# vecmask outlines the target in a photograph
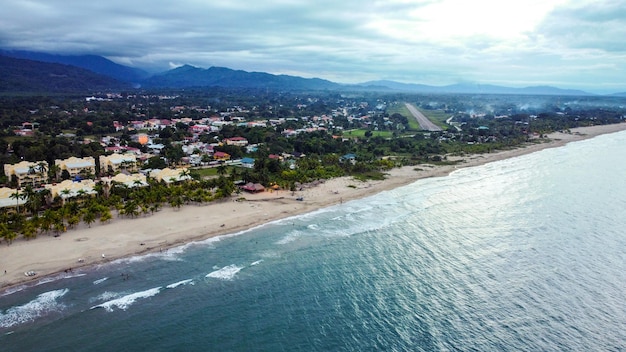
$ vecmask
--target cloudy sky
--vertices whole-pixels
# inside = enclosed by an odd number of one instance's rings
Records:
[[[599,92],[626,91],[626,0],[313,0],[113,0],[97,1],[75,0],[3,0],[0,12],[0,48],[68,54],[98,54],[125,65],[161,71],[183,64],[191,64],[199,67],[222,66],[236,69],[323,78],[342,83],[356,83],[370,80],[389,79],[402,82],[441,85],[466,82],[515,86],[548,85]]]

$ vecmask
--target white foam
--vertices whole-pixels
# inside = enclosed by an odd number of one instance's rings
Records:
[[[252,265],[250,266],[254,266],[259,264],[263,262],[262,258],[261,260],[258,260],[250,264]]]
[[[234,277],[243,267],[239,267],[233,264],[228,266],[227,266],[220,269],[212,272],[206,275],[206,277],[211,278],[215,278],[223,280],[232,280]]]
[[[91,297],[90,302],[98,302],[107,301],[111,300],[115,298],[119,298],[121,294],[117,293],[108,291],[106,291],[94,298],[92,298]]]
[[[287,233],[283,238],[275,242],[276,244],[280,245],[284,245],[293,242],[305,234],[302,231],[298,230],[292,230]]]
[[[292,242],[301,236],[294,234],[289,234],[291,235],[287,235],[281,239],[275,242],[279,245],[284,245]]]
[[[94,286],[95,285],[97,285],[107,280],[108,278],[109,277],[106,277],[93,281]]]
[[[0,312],[0,327],[5,328],[11,327],[16,325],[34,321],[37,318],[54,311],[59,311],[65,307],[63,304],[57,302],[58,299],[66,294],[70,290],[66,289],[61,289],[43,293],[39,295],[33,300],[23,305],[12,307],[6,310],[6,312]]]
[[[117,307],[118,309],[125,310],[137,300],[143,298],[148,298],[154,296],[160,292],[161,287],[157,287],[151,289],[134,293],[112,300],[106,302],[92,307],[90,309],[100,308],[104,308],[107,312],[112,312],[114,307]]]
[[[72,273],[60,273],[60,274],[52,276],[45,277],[39,280],[34,286],[38,286],[44,284],[57,281],[62,279],[66,279],[80,277],[87,275],[83,273],[74,274]]]
[[[188,284],[193,285],[193,280],[191,279],[186,279],[188,280],[183,280],[166,286],[167,289],[172,289],[182,285],[186,285]]]
[[[21,285],[19,286],[13,287],[6,290],[1,293],[0,296],[1,297],[7,296],[17,292],[23,291],[25,289],[29,287],[26,285]]]

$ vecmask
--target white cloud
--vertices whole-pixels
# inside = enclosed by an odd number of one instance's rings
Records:
[[[175,2],[160,0],[90,2],[79,0],[5,0],[0,15],[0,47],[64,53],[88,53],[104,55],[121,63],[164,70],[186,62],[200,67],[223,66],[239,69],[277,73],[297,73],[306,77],[320,77],[348,83],[387,78],[416,83],[447,84],[461,80],[516,85],[551,83],[558,86],[593,89],[602,86],[620,86],[619,77],[626,77],[626,41],[626,10],[624,1],[526,0],[510,1],[488,0],[377,0],[366,2],[354,0],[321,0],[314,2],[291,0],[264,2],[253,0],[225,1],[180,0]]]

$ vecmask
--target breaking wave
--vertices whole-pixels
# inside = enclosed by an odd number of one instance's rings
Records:
[[[207,278],[215,278],[223,280],[232,280],[234,277],[243,267],[239,267],[233,264],[228,266],[227,266],[220,269],[212,272],[206,275]]]
[[[151,289],[134,293],[112,300],[106,302],[92,307],[90,309],[100,308],[104,308],[106,311],[111,312],[113,311],[115,307],[122,310],[126,310],[130,306],[138,299],[148,298],[154,296],[160,292],[161,287],[157,287]]]
[[[34,321],[36,319],[49,313],[61,310],[66,306],[56,301],[70,290],[66,289],[61,289],[43,293],[39,295],[33,300],[23,305],[9,308],[4,312],[0,312],[0,327],[7,328]]]

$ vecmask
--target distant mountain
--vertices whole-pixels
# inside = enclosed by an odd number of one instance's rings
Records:
[[[212,67],[204,69],[188,65],[185,65],[155,76],[143,81],[143,87],[156,88],[213,87],[238,88],[261,88],[294,89],[312,90],[337,89],[343,86],[342,85],[326,80],[315,78],[304,78],[295,76],[283,75],[277,75],[261,72],[249,72],[241,70],[234,70],[222,67]]]
[[[626,92],[621,92],[617,93],[611,94],[611,96],[624,97],[626,97]]]
[[[142,70],[118,64],[101,56],[91,55],[56,55],[38,52],[11,50],[0,50],[0,54],[11,57],[53,63],[57,63],[74,66],[86,69],[102,75],[108,76],[123,82],[137,83],[150,76],[148,73]]]
[[[0,55],[0,92],[27,92],[50,93],[89,92],[129,88],[129,84],[121,82],[109,77],[95,73],[85,69],[67,65],[22,59],[14,58]]]
[[[590,93],[578,90],[563,89],[547,86],[540,86],[520,88],[514,88],[494,85],[474,84],[458,84],[443,86],[433,86],[418,84],[407,84],[393,81],[381,80],[379,81],[371,81],[359,84],[361,86],[371,88],[376,87],[384,89],[407,92],[422,93],[440,93],[473,94],[504,94],[527,95],[566,95],[570,96],[593,95]]]

